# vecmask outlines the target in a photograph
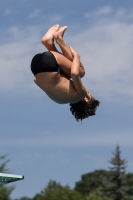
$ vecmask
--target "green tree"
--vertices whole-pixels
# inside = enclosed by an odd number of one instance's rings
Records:
[[[8,187],[0,186],[0,200],[11,200],[10,197],[10,195],[12,191],[14,188],[12,187]],[[2,155],[4,156],[0,156],[0,173],[7,173],[8,171],[7,167],[6,169],[7,163],[10,161],[8,160],[7,159],[7,155]]]
[[[64,187],[54,181],[50,181],[47,186],[42,192],[41,190],[41,193],[36,195],[33,199],[34,200],[60,200],[58,199],[65,200],[84,200],[83,196],[81,194],[74,190],[71,190],[69,186],[64,186]]]
[[[1,156],[0,154],[0,173],[4,173],[8,172],[8,169],[5,167],[7,167],[7,163],[10,161],[7,159],[7,155],[3,155]]]
[[[12,193],[12,188],[9,188],[0,186],[0,200],[11,200],[10,197],[11,191]]]
[[[121,154],[119,146],[117,145],[115,150],[113,153],[114,157],[109,161],[111,165],[111,167],[109,167],[110,171],[109,172],[109,176],[105,178],[104,179],[102,183],[101,192],[103,197],[110,197],[114,200],[116,200],[133,199],[133,196],[132,196],[127,192],[131,191],[131,187],[128,184],[131,180],[126,174],[127,161],[125,159],[121,159]]]
[[[30,198],[26,197],[22,197],[18,199],[14,199],[17,200],[33,200]]]
[[[94,191],[101,186],[102,182],[102,179],[109,176],[108,175],[109,172],[105,170],[94,170],[96,171],[85,174],[81,176],[81,180],[77,182],[76,182],[75,186],[75,190],[79,192],[83,195],[85,196],[88,195]]]
[[[86,195],[86,200],[103,200],[103,197],[102,198],[99,194],[99,188],[95,190],[93,190],[87,197]],[[111,198],[107,197],[105,198],[104,199],[105,200],[113,200]]]

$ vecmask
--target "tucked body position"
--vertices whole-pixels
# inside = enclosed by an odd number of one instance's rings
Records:
[[[33,58],[31,62],[31,70],[34,75],[34,81],[48,96],[51,99],[57,103],[61,104],[65,104],[70,103],[70,109],[72,113],[75,117],[77,121],[84,119],[90,116],[95,115],[96,110],[100,103],[99,101],[95,99],[85,87],[80,79],[85,75],[85,70],[83,65],[80,60],[80,56],[78,52],[73,48],[68,46],[65,42],[63,38],[64,33],[68,26],[64,26],[60,28],[58,24],[50,28],[45,35],[41,39],[42,44],[46,47],[48,51],[42,53],[36,54]],[[61,54],[56,48],[54,41],[58,44],[62,52]]]

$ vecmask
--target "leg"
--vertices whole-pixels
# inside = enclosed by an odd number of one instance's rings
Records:
[[[62,73],[65,77],[70,78],[71,78],[71,69],[72,61],[71,61],[61,54],[53,51],[50,52],[54,55],[57,62],[61,69],[61,75]],[[80,66],[80,77],[82,78],[84,74]]]
[[[48,30],[46,34],[42,37],[41,41],[44,46],[50,51],[53,51],[58,52],[58,51],[55,46],[54,41],[54,37],[53,37],[55,32],[57,32],[56,36],[55,36],[57,40],[57,44],[58,42],[58,37],[61,37],[62,35],[62,38],[65,31],[67,28],[67,26],[65,26],[61,28],[60,29],[58,32],[59,27],[58,23],[57,25],[55,25]],[[63,52],[63,54],[64,56],[72,61],[73,59],[71,52],[68,46],[67,45],[63,45],[63,47],[62,47],[59,45],[61,49]]]
[[[67,28],[67,26],[64,26],[60,28],[59,31],[54,32],[53,36],[56,41],[56,42],[59,46],[62,51],[63,55],[71,61],[73,61],[73,57],[70,49],[68,45],[67,46],[64,40],[63,41],[63,36],[65,31]]]
[[[42,37],[41,41],[44,46],[50,51],[54,51],[58,52],[54,44],[54,42],[53,33],[59,29],[59,25],[57,24],[55,25],[48,30],[46,34]]]
[[[62,73],[65,77],[70,78],[71,78],[71,68],[72,62],[64,56],[61,54],[57,52],[53,51],[50,52],[54,55],[54,56],[57,62],[61,69],[61,75]]]
[[[63,37],[64,33],[67,28],[67,26],[64,26],[60,28],[60,30],[59,27],[59,25],[55,25],[49,29],[46,34],[42,37],[41,41],[44,46],[50,51],[53,51],[58,52],[58,51],[55,46],[54,43],[54,39],[55,39],[57,43],[60,47],[62,51],[63,55],[71,61],[73,60],[73,57],[70,49],[69,46],[66,45],[63,39]],[[59,30],[58,32],[58,28]]]
[[[71,61],[73,60],[73,57],[70,49],[65,43],[63,39],[63,35],[65,31],[67,28],[67,26],[62,27],[58,32],[59,26],[60,25],[55,25],[49,29],[46,34],[42,37],[41,41],[42,43],[48,50],[56,53],[57,51],[59,55],[59,53],[54,44],[54,36],[55,38],[57,43],[60,47],[64,56]],[[80,72],[80,77],[82,78],[84,76],[85,72],[83,65],[81,63]],[[70,69],[65,69],[64,73],[69,74],[69,78],[70,76]],[[69,66],[68,68],[70,67],[70,63],[69,62]]]
[[[63,38],[64,33],[67,28],[67,26],[64,26],[60,28],[59,31],[54,32],[53,36],[56,41],[56,42],[59,46],[62,51],[63,55],[68,59],[71,61],[73,61],[73,57],[71,51],[69,47],[65,42]],[[83,64],[81,63],[80,69],[80,73],[81,77],[83,77],[85,73],[85,70]]]

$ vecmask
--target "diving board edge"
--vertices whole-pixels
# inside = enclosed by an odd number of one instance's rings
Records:
[[[2,185],[17,181],[25,179],[24,178],[24,176],[22,175],[18,175],[10,174],[0,173],[0,185]]]

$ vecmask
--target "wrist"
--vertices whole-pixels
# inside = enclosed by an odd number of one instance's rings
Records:
[[[75,52],[74,57],[80,58],[80,56],[77,52],[76,54]]]

